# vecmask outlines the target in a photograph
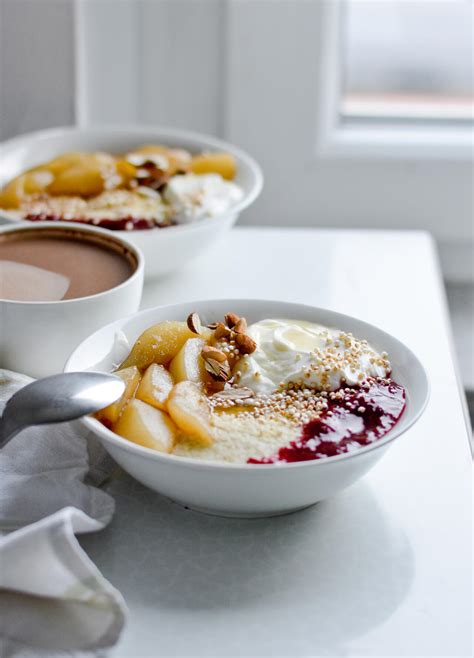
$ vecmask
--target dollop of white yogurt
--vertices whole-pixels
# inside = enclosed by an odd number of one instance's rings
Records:
[[[309,322],[279,319],[266,319],[249,326],[247,333],[257,342],[257,348],[252,354],[244,356],[237,365],[234,372],[239,385],[248,387],[261,394],[271,394],[281,386],[291,383],[307,386],[322,391],[333,391],[344,385],[360,384],[369,377],[387,377],[391,369],[386,352],[379,353],[368,344],[366,340],[359,340],[349,333]]]
[[[215,216],[225,212],[242,198],[243,190],[235,183],[225,180],[218,174],[206,174],[202,175],[190,174],[172,176],[167,184],[163,195],[165,199],[172,207],[175,213],[174,218],[177,223],[189,223],[199,219]]]

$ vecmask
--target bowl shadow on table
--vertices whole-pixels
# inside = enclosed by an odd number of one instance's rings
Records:
[[[389,618],[406,596],[414,576],[414,554],[403,531],[388,522],[370,486],[364,482],[358,483],[334,498],[294,514],[258,520],[227,519],[200,514],[184,508],[144,487],[125,474],[109,483],[108,490],[116,501],[116,514],[110,526],[100,533],[81,537],[81,543],[105,575],[122,593],[130,606],[150,607],[168,613],[173,609],[178,617],[194,611],[229,611],[258,618],[258,609],[271,599],[273,608],[282,612],[274,618],[274,624],[284,623],[288,629],[293,625],[302,633],[301,620],[306,618],[317,645],[340,644],[379,625]],[[308,609],[314,608],[314,618],[308,621]],[[248,626],[241,631],[246,636],[250,630]],[[177,629],[159,632],[177,633]]]

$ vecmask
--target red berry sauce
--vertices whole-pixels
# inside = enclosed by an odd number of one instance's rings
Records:
[[[140,230],[156,228],[165,228],[172,224],[159,224],[155,219],[140,218],[129,216],[118,219],[109,219],[105,218],[101,219],[79,218],[75,218],[67,221],[91,225],[112,230]],[[60,215],[44,213],[29,213],[24,218],[30,221],[65,221]]]
[[[275,456],[261,460],[249,459],[247,463],[260,464],[269,464],[279,462],[295,462],[320,459],[348,453],[370,444],[384,436],[395,426],[402,415],[406,405],[405,389],[392,381],[383,380],[381,381],[371,380],[368,388],[347,389],[343,400],[327,398],[328,408],[322,412],[320,417],[304,425],[299,439],[280,449]]]

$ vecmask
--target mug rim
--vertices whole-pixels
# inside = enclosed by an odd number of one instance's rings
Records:
[[[119,284],[105,290],[90,295],[68,299],[64,299],[52,301],[39,301],[17,300],[7,299],[0,297],[0,304],[4,305],[41,307],[62,305],[67,304],[85,302],[92,299],[96,299],[116,291],[120,290],[129,285],[137,279],[143,276],[145,259],[140,249],[127,239],[116,235],[112,232],[106,229],[77,223],[58,221],[53,226],[51,222],[37,222],[30,224],[6,225],[0,226],[0,235],[7,233],[22,232],[31,232],[37,230],[54,231],[58,229],[68,232],[82,232],[100,236],[118,244],[132,253],[136,261],[136,266],[132,274]]]

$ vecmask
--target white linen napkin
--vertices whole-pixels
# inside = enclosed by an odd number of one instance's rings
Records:
[[[124,625],[125,605],[120,593],[105,579],[77,542],[74,533],[87,532],[101,529],[104,524],[94,520],[76,508],[68,507],[42,520],[14,532],[0,541],[0,552],[2,564],[0,583],[0,630],[3,641],[1,656],[43,656],[47,658],[57,655],[70,655],[74,652],[96,653],[115,644]]]
[[[108,494],[96,487],[111,473],[114,464],[97,441],[76,422],[25,429],[0,451],[0,529],[4,531],[16,530],[0,539],[0,656],[54,656],[80,654],[93,655],[114,644],[119,636],[125,620],[125,605],[119,592],[112,587],[90,560],[75,538],[75,533],[99,530],[110,521],[114,511],[114,501]],[[9,396],[31,380],[22,375],[0,369],[0,413]]]

